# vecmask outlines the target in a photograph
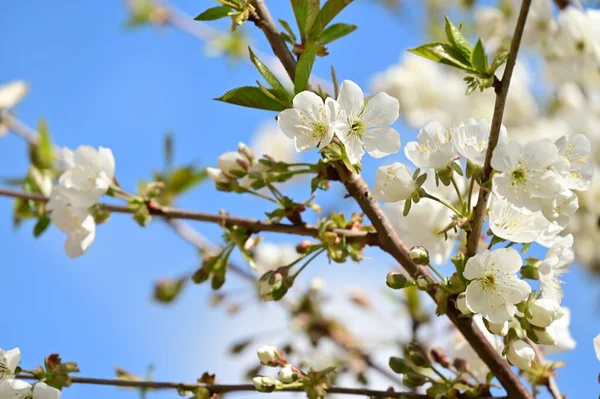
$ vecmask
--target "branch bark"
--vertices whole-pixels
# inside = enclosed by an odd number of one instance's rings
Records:
[[[303,226],[265,221],[254,219],[186,210],[175,208],[151,205],[147,207],[151,215],[161,217],[167,220],[174,219],[180,219],[198,221],[218,224],[224,226],[237,226],[246,228],[250,233],[269,232],[307,236],[315,238],[319,236],[319,232],[318,228],[308,225]],[[367,245],[378,245],[376,233],[356,231],[341,229],[335,229],[331,231],[346,237],[350,242],[361,243]],[[0,188],[0,196],[17,198],[45,203],[50,199],[38,194],[23,192],[4,188]],[[135,211],[127,206],[106,204],[98,204],[100,209],[115,213],[133,214]]]
[[[213,384],[191,383],[164,382],[146,381],[137,381],[113,379],[107,379],[80,377],[73,376],[71,379],[73,384],[82,384],[108,386],[127,388],[190,390],[201,388],[207,389],[211,393],[217,393],[240,392],[248,391],[253,392],[257,391],[253,384]],[[331,387],[327,389],[327,394],[337,394],[356,395],[374,397],[406,399],[430,399],[427,395],[409,392],[403,392],[385,391],[357,388]],[[28,374],[19,374],[16,378],[30,380],[36,380],[35,376]],[[303,388],[290,388],[282,391],[291,392],[304,392]],[[502,397],[480,397],[477,399],[509,399]]]
[[[408,249],[398,236],[376,200],[372,197],[368,186],[361,176],[348,170],[343,163],[339,162],[334,165],[340,176],[341,181],[374,226],[378,234],[380,246],[400,263],[412,277],[425,276],[437,281],[428,271],[412,262],[408,256]],[[487,340],[471,318],[460,318],[457,310],[449,305],[447,315],[498,379],[511,398],[532,399],[530,394],[520,380],[511,370],[510,366]],[[497,143],[507,93],[531,0],[523,0],[522,5],[501,88],[496,103],[492,131],[497,130],[494,144],[490,141],[486,157],[486,164],[491,173],[489,163],[493,149]],[[260,26],[273,48],[277,48],[276,56],[284,47],[289,56],[279,57],[287,70],[295,70],[296,63],[285,43],[282,39],[263,0],[254,0],[253,4],[257,12],[264,20]],[[431,289],[427,292],[435,300],[435,290]],[[484,210],[487,199],[481,203]],[[482,229],[479,225],[477,240]],[[483,211],[478,221],[482,222]]]
[[[496,98],[491,128],[483,171],[482,182],[489,182],[492,175],[492,171],[491,161],[494,150],[498,143],[506,101],[510,85],[511,79],[514,69],[529,9],[531,4],[531,0],[523,0],[512,40],[504,73],[502,77],[501,83],[496,89]],[[483,189],[479,191],[478,200],[473,212],[473,217],[471,223],[472,230],[467,234],[466,257],[473,257],[477,252],[479,245],[483,222],[490,192],[491,191]]]

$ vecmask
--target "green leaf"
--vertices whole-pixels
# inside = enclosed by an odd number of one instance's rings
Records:
[[[41,170],[48,169],[52,169],[54,161],[54,154],[52,141],[48,127],[44,120],[40,120],[38,125],[39,139],[37,143],[31,144],[29,149],[31,161],[35,167]]]
[[[470,62],[473,68],[482,74],[487,76],[488,72],[488,65],[487,58],[483,44],[479,38],[471,55]]]
[[[231,7],[227,6],[218,6],[216,7],[210,8],[206,10],[193,19],[199,21],[210,21],[220,19],[228,16],[231,11],[232,11]]]
[[[291,0],[291,2],[294,13],[301,37],[304,39],[307,33],[310,29],[319,11],[320,7],[320,0]]]
[[[154,287],[154,292],[153,297],[156,301],[167,304],[172,302],[178,297],[187,281],[187,276],[179,279],[170,279],[162,280],[156,283]]]
[[[277,78],[269,69],[267,66],[262,63],[254,53],[249,46],[249,52],[250,58],[252,62],[264,78],[271,86],[277,94],[276,97],[284,101],[289,101],[289,95],[287,91],[283,85]]]
[[[454,26],[447,16],[445,18],[445,29],[446,35],[450,43],[453,44],[460,53],[463,59],[468,60],[471,58],[471,54],[472,50],[470,43],[466,39],[460,30]]]
[[[296,94],[306,90],[316,56],[318,46],[314,45],[305,50],[302,54],[296,66],[295,78],[294,87]]]
[[[166,179],[166,186],[167,190],[175,194],[181,194],[204,180],[207,176],[206,170],[197,170],[193,167],[189,166],[177,169],[171,172]]]
[[[42,235],[49,226],[51,221],[49,217],[45,214],[44,215],[40,217],[34,227],[33,232],[34,237],[38,237]]]
[[[330,43],[334,41],[355,31],[358,27],[354,25],[342,23],[338,23],[330,26],[325,29],[322,33],[319,39],[319,43],[323,45]]]
[[[409,214],[411,207],[411,200],[410,198],[406,200],[405,203],[403,211],[403,216],[405,216],[405,217]]]
[[[231,90],[215,100],[224,102],[236,105],[259,109],[274,111],[282,111],[287,108],[277,101],[270,98],[263,93],[259,87],[244,86]]]
[[[460,165],[459,164],[455,162],[451,162],[450,165],[453,170],[458,174],[461,176],[463,176],[463,172]]]
[[[409,49],[408,51],[419,56],[464,70],[468,72],[475,72],[471,67],[469,61],[464,59],[461,53],[459,53],[457,49],[451,45],[446,43],[432,42],[413,49]]]
[[[294,42],[297,42],[298,40],[293,30],[287,21],[283,20],[284,19],[279,19],[279,21],[281,25],[284,29],[288,35],[290,39]]]
[[[316,38],[322,33],[325,28],[344,8],[350,4],[354,0],[328,0],[323,6],[319,12],[316,18],[312,27],[311,27],[309,36],[312,38]]]
[[[498,54],[497,54],[493,61],[490,70],[491,68],[491,74],[495,73],[496,70],[502,65],[506,62],[509,54],[509,51],[504,51]]]

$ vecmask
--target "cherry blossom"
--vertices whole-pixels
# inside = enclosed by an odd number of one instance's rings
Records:
[[[412,195],[415,189],[415,183],[412,178],[412,176],[404,164],[397,162],[391,165],[378,167],[376,174],[376,183],[372,190],[373,198],[387,202],[394,202],[406,200]]]

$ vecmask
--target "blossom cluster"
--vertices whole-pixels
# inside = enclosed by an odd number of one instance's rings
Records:
[[[290,384],[296,381],[304,375],[301,370],[295,366],[288,363],[286,358],[282,351],[271,345],[265,345],[257,350],[257,355],[261,364],[270,367],[277,367],[280,369],[278,373],[278,378],[258,376],[253,379],[253,382],[257,390],[263,392],[270,392],[282,388],[286,384]]]
[[[0,398],[7,399],[59,399],[61,396],[61,391],[48,385],[44,382],[36,382],[33,386],[27,382],[16,378],[15,374],[21,359],[21,353],[19,348],[15,348],[7,351],[0,349]]]
[[[53,224],[60,230],[67,234],[67,239],[65,243],[65,250],[68,256],[72,258],[80,256],[85,253],[95,238],[96,222],[90,210],[109,189],[113,183],[115,164],[114,158],[110,149],[101,147],[97,150],[89,146],[81,146],[74,151],[65,148],[61,150],[60,158],[63,168],[63,172],[60,176],[57,183],[52,189],[47,207]]]

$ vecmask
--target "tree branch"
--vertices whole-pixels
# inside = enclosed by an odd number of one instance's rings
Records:
[[[482,182],[489,182],[492,175],[491,161],[494,150],[498,143],[507,96],[519,49],[529,9],[531,4],[531,0],[523,0],[510,48],[505,70],[500,84],[496,90],[496,98],[491,128],[483,171]],[[467,234],[466,257],[472,257],[477,253],[486,209],[490,192],[490,190],[480,189],[477,203],[474,209],[471,225],[472,230]]]
[[[380,246],[400,263],[413,278],[424,276],[436,280],[428,271],[412,262],[408,256],[408,248],[399,238],[388,219],[377,202],[372,196],[366,183],[360,175],[348,170],[342,162],[336,162],[334,165],[340,176],[341,181],[374,226],[378,234]],[[509,365],[488,341],[474,322],[472,318],[460,318],[457,310],[453,306],[448,306],[447,315],[498,379],[512,399],[532,399],[531,395],[516,375],[512,371]],[[514,66],[526,18],[531,0],[523,0],[522,6],[505,73],[506,80],[502,82],[504,94],[501,100],[497,100],[494,120],[497,125],[497,130],[495,142],[488,145],[488,152],[496,146],[506,94]],[[252,2],[259,16],[263,16],[265,22],[261,27],[272,47],[277,48],[276,56],[284,48],[288,54],[280,59],[288,71],[295,70],[296,61],[292,57],[291,53],[279,35],[268,10],[263,0],[256,0]],[[435,289],[431,289],[427,292],[435,301]],[[484,210],[486,205],[482,203]]]
[[[265,221],[254,219],[186,210],[175,208],[152,205],[151,202],[148,206],[148,210],[151,215],[161,217],[167,219],[181,219],[205,222],[218,224],[224,226],[237,226],[246,228],[250,233],[269,232],[315,237],[319,237],[319,229],[313,226],[307,225],[303,226]],[[367,245],[377,245],[377,238],[374,233],[341,229],[331,230],[341,236],[345,236],[349,242],[361,243]],[[45,203],[50,199],[38,194],[23,192],[4,188],[0,188],[0,196],[17,198]],[[135,210],[127,206],[106,204],[97,204],[100,209],[114,213],[134,214]]]
[[[114,379],[104,379],[71,376],[72,383],[77,384],[100,385],[127,388],[162,389],[189,390],[190,391],[201,388],[207,389],[210,393],[223,393],[248,391],[253,392],[257,391],[253,384],[214,384],[192,383],[159,382],[151,381],[137,381]],[[406,399],[430,399],[427,395],[408,392],[403,392],[385,391],[357,388],[331,387],[327,389],[327,394],[337,394],[356,395],[374,397]],[[29,374],[19,374],[16,378],[30,380],[37,380],[37,378]],[[303,388],[291,388],[282,390],[288,392],[304,392]],[[479,399],[494,399],[493,397],[479,397]],[[495,399],[508,399],[503,397],[496,397]]]

